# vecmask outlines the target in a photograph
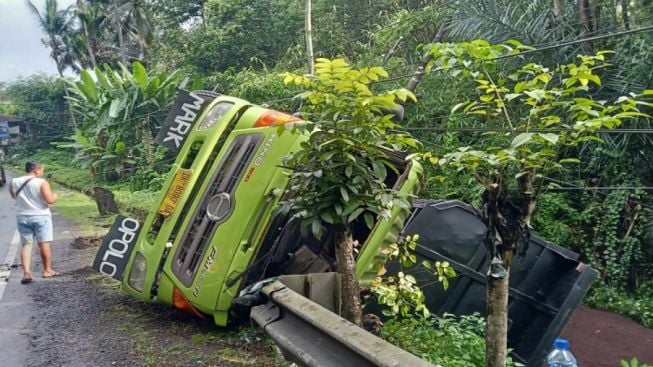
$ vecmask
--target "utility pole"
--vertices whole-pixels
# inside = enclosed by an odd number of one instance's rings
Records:
[[[311,0],[305,0],[305,31],[306,47],[306,51],[308,66],[308,75],[314,75],[314,59],[312,39],[312,22],[311,17],[312,9],[311,11],[312,5]]]

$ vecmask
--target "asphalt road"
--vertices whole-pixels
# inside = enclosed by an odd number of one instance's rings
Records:
[[[0,316],[0,354],[2,359],[1,364],[5,366],[24,366],[26,353],[29,347],[29,341],[28,332],[30,319],[34,311],[31,299],[20,285],[21,271],[20,267],[11,267],[18,262],[18,252],[20,247],[18,234],[16,230],[14,201],[8,194],[8,184],[0,188]],[[12,175],[7,171],[7,183]]]

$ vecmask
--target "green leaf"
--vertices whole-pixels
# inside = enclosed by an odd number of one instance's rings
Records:
[[[467,102],[462,102],[457,104],[452,108],[451,112],[452,114],[456,112],[459,109],[467,104]]]
[[[575,158],[565,158],[560,160],[559,163],[568,163],[579,164],[582,162],[579,159]]]
[[[349,195],[347,191],[346,187],[342,186],[340,186],[340,192],[342,197],[345,202],[348,202],[349,200]]]
[[[357,219],[359,215],[365,211],[365,208],[359,207],[350,214],[347,219],[347,222],[350,223]]]
[[[322,226],[319,220],[318,219],[314,219],[311,224],[311,230],[313,234],[316,238],[320,239],[322,234]]]
[[[519,133],[513,140],[511,144],[511,148],[516,148],[520,146],[529,142],[532,138],[534,134],[532,133]]]
[[[326,222],[326,223],[333,224],[335,223],[334,217],[330,211],[325,211],[320,214],[320,218]]]
[[[147,86],[148,82],[148,77],[147,72],[142,64],[138,61],[134,61],[132,65],[133,73],[133,77],[136,82],[143,91]]]
[[[109,116],[112,118],[116,118],[120,115],[119,114],[123,107],[120,99],[113,99],[111,102],[109,112]]]
[[[366,224],[368,228],[372,229],[374,225],[374,219],[371,213],[367,212],[364,215],[364,219]]]
[[[94,81],[87,70],[83,70],[81,73],[81,85],[82,91],[86,97],[94,102],[98,100],[98,96],[96,87]]]
[[[510,101],[522,95],[520,94],[522,93],[510,93],[505,95],[506,100]]]
[[[559,139],[559,135],[554,133],[538,133],[540,134],[537,134],[545,140],[549,142],[553,145],[557,144],[557,143]]]

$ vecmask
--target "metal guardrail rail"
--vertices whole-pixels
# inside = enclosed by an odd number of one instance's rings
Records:
[[[288,360],[307,367],[365,367],[369,366],[392,367],[437,367],[421,359],[356,326],[323,306],[334,306],[339,310],[339,287],[332,286],[340,279],[332,274],[312,274],[304,276],[294,276],[289,280],[282,280],[309,297],[314,298],[317,302],[303,296],[278,280],[273,281],[262,288],[262,292],[268,299],[268,303],[251,308],[250,317],[271,336]]]

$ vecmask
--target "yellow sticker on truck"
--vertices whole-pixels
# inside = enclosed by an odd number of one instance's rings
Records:
[[[187,169],[178,169],[172,182],[158,211],[161,214],[166,217],[170,216],[174,211],[189,183],[192,175],[192,171]]]

